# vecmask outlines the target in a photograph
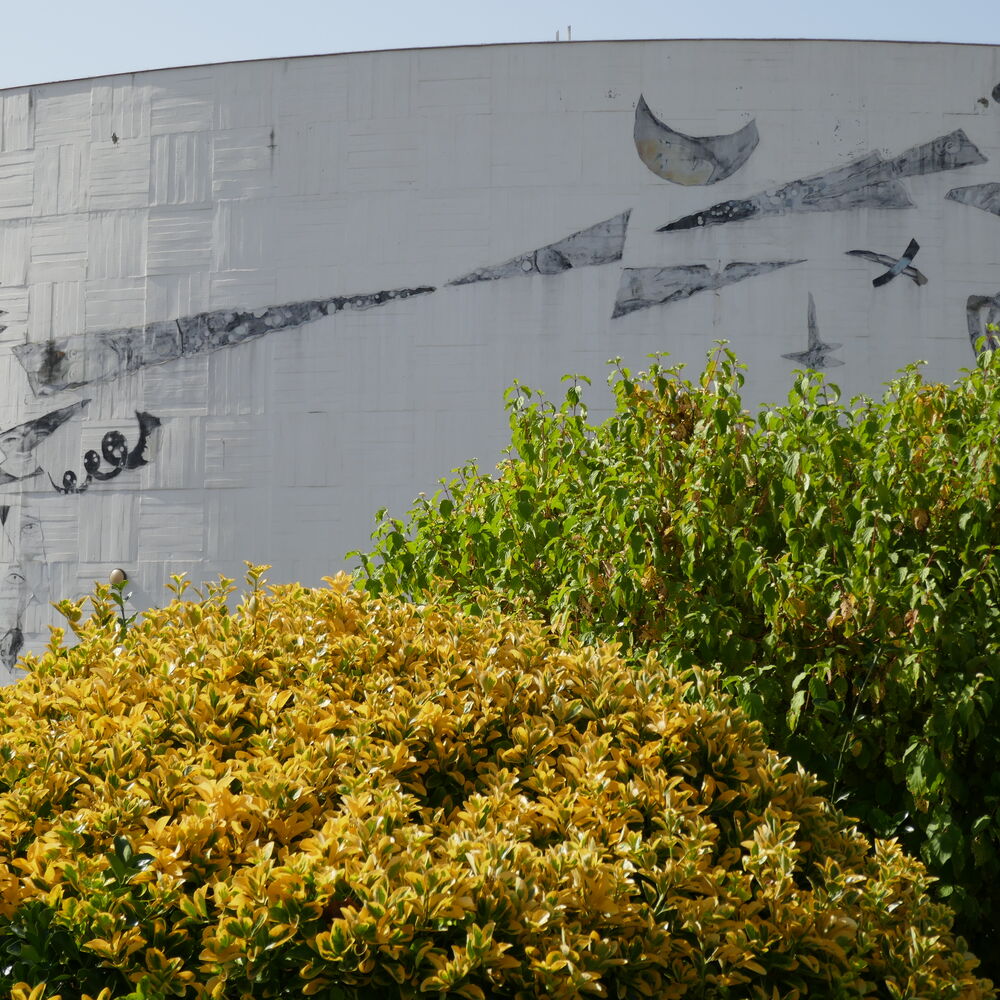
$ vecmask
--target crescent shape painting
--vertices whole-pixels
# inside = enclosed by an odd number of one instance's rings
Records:
[[[675,131],[658,119],[650,110],[641,94],[635,111],[634,140],[639,157],[649,170],[663,179],[685,186],[713,184],[731,175],[743,165],[757,146],[759,137],[755,121],[751,121],[738,131],[728,135],[700,137],[694,137]]]

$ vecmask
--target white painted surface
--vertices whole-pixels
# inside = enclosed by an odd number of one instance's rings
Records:
[[[90,406],[33,449],[44,475],[0,487],[9,512],[0,546],[0,634],[19,620],[27,649],[37,648],[58,616],[47,602],[80,594],[121,565],[148,601],[165,600],[169,574],[242,576],[244,559],[274,564],[269,578],[311,584],[343,567],[345,550],[365,545],[378,506],[402,513],[415,495],[470,457],[494,463],[508,434],[501,393],[514,378],[557,394],[562,372],[587,372],[601,383],[607,358],[619,355],[636,368],[655,350],[698,368],[715,338],[727,338],[748,366],[750,402],[783,398],[794,366],[781,355],[805,349],[807,295],[814,294],[822,340],[843,344],[830,377],[850,392],[874,393],[903,363],[926,358],[931,378],[949,379],[974,360],[966,328],[965,299],[1000,291],[1000,218],[944,199],[952,187],[1000,181],[1000,108],[990,95],[1000,78],[998,47],[872,43],[686,41],[547,44],[387,52],[189,68],[24,88],[0,94],[0,352],[0,428],[7,429],[85,397]],[[12,347],[229,308],[245,309],[423,285],[438,291],[360,312],[344,312],[260,339],[36,398]],[[840,166],[877,149],[887,158],[961,127],[989,162],[902,180],[914,208],[780,215],[681,233],[655,233],[658,226],[726,199],[737,199]],[[742,169],[710,187],[673,185],[645,169],[632,143],[633,113],[640,93],[671,128],[696,136],[729,133],[755,118],[761,141]],[[806,263],[611,320],[622,268],[797,259]],[[628,209],[632,212],[621,263],[449,287],[448,280],[548,244]],[[71,496],[53,491],[66,469],[83,476],[83,454],[114,429],[135,445],[137,409],[159,416],[163,425],[148,464]],[[915,264],[930,280],[920,289],[903,276],[875,290],[877,267],[844,254],[861,248],[898,256],[912,236],[921,244]]]

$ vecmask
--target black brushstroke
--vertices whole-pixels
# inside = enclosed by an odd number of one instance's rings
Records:
[[[987,351],[994,351],[1000,348],[1000,291],[993,297],[986,296],[974,295],[968,297],[966,306],[967,324],[970,341],[974,352],[977,356]]]
[[[911,238],[902,256],[892,264],[888,271],[872,280],[873,287],[881,287],[889,283],[905,269],[911,266],[913,259],[919,251],[919,245],[916,240]]]
[[[1000,83],[998,83],[993,89],[991,93],[992,97],[995,102],[1000,103]]]
[[[10,505],[5,504],[0,506],[0,526],[5,526],[11,509]]]
[[[24,614],[29,601],[36,596],[30,590],[22,566],[17,566],[9,569],[0,582],[0,607],[5,618],[4,624],[0,626],[0,664],[9,671],[14,668],[23,645],[23,624]],[[22,519],[21,533],[23,537],[25,523]],[[29,518],[29,523],[38,524]]]
[[[65,350],[60,350],[56,345],[54,340],[50,339],[45,345],[42,351],[39,367],[40,377],[46,384],[55,384],[65,379],[66,375],[65,367],[67,355]],[[13,351],[17,354],[18,347]]]
[[[847,251],[846,254],[868,260],[888,268],[886,272],[872,280],[872,286],[877,287],[882,287],[900,274],[904,274],[920,286],[927,284],[928,280],[912,263],[920,248],[916,240],[912,238],[900,258],[871,251],[857,250]]]
[[[901,182],[902,178],[949,170],[986,162],[986,158],[960,129],[908,150],[887,162],[875,153],[836,169],[809,178],[792,181],[778,188],[746,199],[725,201],[694,214],[686,216],[659,228],[658,232],[673,232],[765,216],[799,212],[840,211],[857,208],[896,209],[910,208],[914,206]]]
[[[17,624],[8,629],[0,639],[0,665],[10,670],[16,665],[24,642],[23,631]]]
[[[848,255],[855,256],[892,269],[900,260],[889,255],[865,250],[853,250],[844,252]],[[915,267],[908,264],[901,268],[898,272],[908,277],[920,286],[928,283],[928,279]],[[873,279],[874,286],[878,279]]]
[[[617,318],[637,310],[686,298],[702,291],[718,289],[745,279],[769,273],[805,261],[799,260],[754,262],[732,262],[720,271],[712,271],[707,265],[684,265],[660,268],[624,268],[611,318]]]
[[[27,473],[20,475],[14,475],[5,471],[0,468],[0,486],[7,485],[11,483],[30,479],[42,474],[43,470],[40,466]]]
[[[66,422],[84,409],[90,403],[89,398],[50,412],[4,431],[0,431],[0,486],[36,477],[44,470],[39,466],[23,471],[33,458],[32,453],[37,446]],[[8,464],[15,465],[15,469],[5,468]]]
[[[37,446],[66,422],[86,408],[90,400],[84,399],[48,413],[4,431],[0,431],[0,450],[4,457],[0,465],[15,459],[27,459]]]
[[[24,368],[33,392],[37,395],[45,395],[127,375],[146,367],[242,343],[278,331],[299,327],[345,310],[360,311],[435,291],[434,286],[420,286],[358,295],[340,296],[250,310],[217,310],[175,320],[154,322],[141,327],[123,328],[39,343],[14,346],[13,352]]]
[[[783,358],[793,361],[813,370],[820,370],[843,365],[843,361],[827,357],[830,352],[843,346],[839,343],[829,344],[822,342],[819,335],[815,304],[813,295],[809,292],[807,317],[808,331],[807,350],[803,352],[795,352],[783,354]]]
[[[759,143],[759,135],[754,120],[732,134],[702,137],[690,136],[673,130],[653,114],[641,94],[635,111],[634,140],[639,157],[649,170],[663,179],[682,185],[710,185],[730,176],[744,164]]]
[[[629,210],[616,216],[574,233],[556,242],[528,252],[497,265],[480,268],[450,281],[448,285],[459,285],[535,274],[554,275],[570,269],[604,264],[621,260],[630,212]]]
[[[989,213],[1000,216],[1000,183],[993,182],[950,189],[945,195],[947,199],[982,210]]]
[[[102,438],[100,454],[93,450],[88,450],[84,456],[85,480],[80,484],[75,472],[68,470],[63,474],[61,486],[49,477],[54,489],[63,494],[79,494],[84,492],[94,483],[114,479],[124,471],[136,469],[148,464],[146,450],[153,432],[162,425],[160,419],[146,412],[135,411],[140,435],[134,448],[129,449],[124,435],[116,430],[107,432]],[[105,470],[102,466],[102,459],[110,467]]]

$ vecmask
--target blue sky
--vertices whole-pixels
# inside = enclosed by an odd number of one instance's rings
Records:
[[[808,0],[718,0],[697,4],[657,0],[630,0],[626,3],[590,0],[423,0],[351,0],[166,0],[45,0],[33,5],[6,1],[3,19],[3,56],[0,60],[0,88],[64,79],[196,63],[400,47],[553,40],[558,29],[564,38],[568,24],[575,40],[610,38],[763,37],[867,38],[904,40],[1000,43],[1000,21],[995,0],[953,0],[947,3],[855,0],[815,3]]]

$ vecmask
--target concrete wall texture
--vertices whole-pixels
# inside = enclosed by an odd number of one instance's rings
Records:
[[[312,583],[344,566],[344,552],[365,544],[379,506],[402,513],[416,495],[471,457],[491,467],[507,439],[501,392],[514,378],[558,394],[560,374],[584,371],[601,384],[609,357],[639,368],[652,351],[698,368],[715,339],[726,338],[749,367],[749,403],[784,398],[797,367],[824,369],[848,392],[876,393],[901,365],[926,358],[929,377],[949,380],[975,360],[974,343],[1000,316],[1000,47],[799,41],[646,41],[515,45],[368,53],[195,67],[44,85],[0,93],[0,634],[1,664],[44,642],[59,617],[48,602],[85,593],[117,566],[128,570],[136,604],[163,602],[170,574],[242,576],[244,559],[274,564],[269,578]]]

